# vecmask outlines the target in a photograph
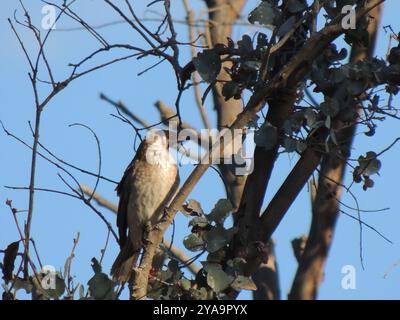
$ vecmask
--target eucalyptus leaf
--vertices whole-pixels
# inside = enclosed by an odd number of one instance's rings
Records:
[[[223,272],[221,265],[214,263],[204,263],[203,261],[203,264],[204,268],[207,273],[207,283],[214,291],[219,292],[223,291],[224,290],[234,281],[234,276],[233,278],[230,274],[229,276],[224,270]]]
[[[335,132],[332,128],[330,131],[330,137],[332,141],[335,145],[338,145],[338,143]]]
[[[259,61],[250,60],[246,60],[243,64],[243,68],[244,67],[248,69],[253,71],[257,71],[259,70],[261,66],[261,62]]]
[[[302,141],[303,140],[298,140],[297,143],[296,150],[300,153],[301,153],[306,150],[307,146],[306,142]]]
[[[306,119],[306,123],[311,129],[317,121],[318,117],[317,113],[311,108],[307,108],[304,112],[304,118]]]
[[[255,132],[254,137],[254,141],[256,145],[260,147],[264,147],[267,151],[273,149],[276,145],[278,141],[278,133],[277,128],[272,125],[268,123],[264,124],[260,129]]]
[[[193,199],[189,199],[188,203],[183,206],[186,212],[187,212],[192,215],[200,215],[204,214],[204,212],[199,202]]]
[[[365,91],[367,87],[366,83],[365,82],[361,80],[362,81],[349,81],[346,87],[349,94],[355,96],[359,95]]]
[[[273,6],[268,2],[263,1],[252,11],[250,13],[248,17],[249,22],[253,24],[258,23],[265,26],[274,27],[279,16],[279,11]]]
[[[335,99],[326,98],[328,99],[320,105],[321,111],[327,116],[334,117],[338,114],[340,110],[340,106],[337,100]]]
[[[85,297],[84,287],[81,283],[81,285],[79,285],[79,299],[84,299]]]
[[[191,289],[190,291],[191,297],[195,300],[207,300],[208,296],[208,294],[207,290],[203,287],[199,288],[201,289]]]
[[[92,297],[96,300],[112,300],[116,299],[116,294],[114,291],[115,283],[110,279],[108,277],[105,273],[99,272],[97,272],[88,282],[88,286],[91,297]]]
[[[7,284],[13,278],[13,274],[15,262],[18,253],[19,247],[19,241],[15,241],[15,242],[10,243],[7,247],[4,253],[3,261],[2,266],[3,278]]]
[[[221,60],[219,55],[213,49],[208,49],[198,53],[197,57],[193,58],[193,64],[203,80],[210,83],[215,81],[221,69]]]
[[[96,258],[94,256],[91,260],[92,264],[91,265],[93,270],[96,275],[96,273],[100,273],[102,272],[102,268],[100,264]]]
[[[303,0],[288,0],[286,4],[288,11],[292,13],[297,13],[303,11],[307,8],[307,2]]]
[[[201,238],[196,234],[191,233],[190,235],[186,237],[183,241],[185,248],[193,252],[199,251],[203,249],[205,244],[202,238]]]
[[[367,152],[365,158],[364,156],[360,156],[358,160],[359,163],[360,173],[368,177],[377,173],[378,173],[381,167],[381,161],[376,158],[377,156],[375,152],[371,151],[369,151],[370,152]]]
[[[330,129],[331,127],[331,122],[332,124],[331,117],[332,116],[327,116],[324,123],[326,128]]]
[[[60,273],[57,272],[55,276],[55,287],[53,290],[52,288],[45,290],[49,297],[55,299],[59,299],[64,293],[66,289],[65,281],[64,280]]]
[[[19,290],[24,289],[27,294],[31,293],[33,289],[33,286],[30,280],[28,279],[26,280],[22,278],[18,277],[16,277],[13,282],[15,291],[16,290]]]
[[[239,84],[234,81],[229,81],[224,84],[222,88],[222,94],[224,97],[226,101],[232,98],[236,98],[241,96],[241,93],[242,91]]]
[[[283,141],[283,147],[284,147],[286,152],[290,153],[296,151],[297,149],[297,140],[291,138],[285,137]]]
[[[233,207],[230,201],[226,199],[220,199],[216,204],[211,212],[207,217],[210,221],[214,221],[218,224],[223,224],[226,218],[229,214],[233,208]]]
[[[231,283],[232,288],[238,291],[243,290],[250,290],[254,291],[257,290],[257,287],[253,280],[249,277],[244,277],[246,276],[238,275],[240,276],[236,277],[232,284]]]
[[[334,68],[336,69],[331,69],[330,77],[329,77],[332,82],[337,83],[343,82],[348,77],[348,73],[345,68]]]
[[[177,260],[173,259],[171,259],[168,264],[168,269],[173,273],[178,272],[176,271],[180,271],[179,266],[179,262]]]
[[[189,226],[197,226],[201,228],[204,228],[209,225],[209,220],[204,216],[200,216],[202,217],[196,217],[192,219],[189,223]]]
[[[211,253],[215,252],[222,248],[231,241],[232,238],[236,230],[236,228],[225,229],[221,226],[213,227],[213,228],[207,232],[205,238],[207,251]]]
[[[191,281],[187,279],[181,279],[179,282],[180,287],[184,290],[187,291],[189,291],[191,288]]]

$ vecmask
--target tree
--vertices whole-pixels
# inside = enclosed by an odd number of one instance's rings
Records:
[[[368,152],[355,158],[350,154],[357,127],[365,127],[367,136],[373,137],[378,123],[389,117],[398,118],[390,101],[398,92],[400,80],[400,51],[399,36],[390,28],[395,43],[386,58],[374,58],[373,53],[384,0],[333,1],[271,0],[254,3],[247,18],[242,20],[241,13],[246,4],[245,0],[206,0],[203,4],[208,16],[204,20],[187,0],[178,4],[185,9],[189,39],[184,41],[177,31],[176,25],[183,22],[176,19],[171,1],[149,1],[148,7],[161,13],[156,22],[141,19],[135,5],[129,0],[121,1],[101,0],[140,40],[120,43],[103,34],[101,28],[89,24],[75,8],[75,2],[47,3],[49,26],[45,32],[33,23],[28,9],[20,2],[23,18],[9,19],[10,27],[27,59],[36,112],[32,130],[33,144],[25,142],[3,125],[4,132],[32,150],[29,187],[9,187],[28,191],[29,203],[25,227],[21,227],[12,200],[7,201],[18,228],[20,240],[12,243],[3,251],[4,299],[14,299],[17,290],[23,288],[35,298],[76,298],[78,290],[81,298],[108,299],[118,298],[124,287],[113,282],[101,266],[109,238],[118,238],[112,226],[97,207],[102,205],[115,212],[117,207],[96,193],[100,181],[116,182],[101,174],[102,155],[98,135],[87,124],[74,124],[90,131],[98,146],[99,164],[97,172],[82,169],[57,156],[40,141],[40,127],[43,113],[56,96],[80,78],[129,59],[157,58],[156,63],[142,72],[148,72],[162,63],[168,64],[176,79],[176,100],[173,108],[158,100],[156,105],[161,120],[144,121],[123,103],[102,94],[100,98],[116,108],[115,117],[130,125],[140,140],[145,130],[164,126],[178,134],[189,134],[205,151],[204,157],[185,153],[185,148],[177,145],[177,151],[195,159],[197,164],[165,211],[163,219],[148,231],[140,263],[134,270],[129,285],[131,298],[214,299],[225,297],[235,299],[241,290],[253,290],[255,299],[280,299],[280,292],[277,267],[272,236],[288,210],[309,180],[312,191],[312,222],[308,236],[294,241],[293,246],[299,265],[289,297],[293,299],[316,299],[338,216],[342,211],[341,190],[361,187],[366,191],[374,186],[372,176],[378,174],[381,164],[379,157],[399,140],[387,141],[388,148]],[[79,235],[74,240],[74,244],[63,274],[39,271],[40,257],[32,257],[32,249],[37,253],[31,234],[31,223],[34,216],[35,191],[56,193],[82,201],[104,221],[108,230],[107,241],[100,259],[92,259],[94,275],[88,282],[88,292],[81,286],[74,286],[70,270]],[[95,39],[99,47],[76,63],[70,63],[71,73],[61,81],[55,78],[46,51],[47,40],[54,32],[54,26],[65,18],[70,19]],[[207,170],[215,164],[226,191],[226,199],[220,199],[207,214],[199,202],[188,198],[191,192]],[[182,99],[191,89],[205,129],[213,128],[205,104],[212,97],[219,133],[215,138],[208,130],[205,135],[183,117]],[[188,216],[191,229],[183,243],[186,249],[200,253],[189,259],[174,245],[162,240],[179,210]],[[264,197],[280,153],[290,153],[298,156],[297,162],[286,175],[282,185],[263,211]],[[67,191],[36,187],[36,163],[39,156],[63,172],[59,175]],[[256,145],[250,168],[244,166],[244,147],[236,148],[235,142],[247,139],[253,131]],[[37,42],[38,52],[29,52],[21,35],[21,29],[28,29]],[[91,190],[75,178],[72,169],[96,178],[95,186]],[[252,25],[252,34],[234,38],[232,30],[239,24]],[[344,184],[345,168],[351,166],[355,185],[348,187]],[[351,48],[350,55],[345,48],[338,49],[336,41],[341,37]],[[363,225],[372,228],[361,220],[360,209],[356,208],[361,238]],[[115,54],[110,60],[99,62],[98,58],[110,52]],[[200,269],[193,262],[201,256],[205,258]],[[21,256],[21,266],[15,270],[14,266],[17,256]],[[194,274],[190,279],[183,271],[186,267]],[[184,55],[188,50],[192,56],[186,60]],[[46,287],[53,280],[55,287]],[[227,226],[231,217],[234,225]]]

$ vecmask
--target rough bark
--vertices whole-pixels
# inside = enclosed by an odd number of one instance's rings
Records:
[[[233,27],[246,1],[244,0],[206,0],[209,11],[209,21],[211,42],[210,46],[220,43],[227,44],[227,37],[231,37]],[[212,90],[214,104],[217,114],[217,128],[221,129],[229,127],[234,121],[238,115],[243,109],[242,101],[233,99],[226,101],[222,93],[222,89],[223,83],[217,83]],[[238,207],[246,180],[246,176],[236,176],[234,172],[234,165],[223,164],[219,166],[225,183],[227,195],[234,207],[235,212]],[[224,81],[230,80],[230,77],[224,69],[224,67],[230,67],[230,63],[225,63],[222,68],[218,79]]]
[[[278,272],[278,264],[276,258],[274,245],[273,241],[270,241],[270,252],[267,263],[262,263],[255,272],[252,277],[253,281],[256,283],[257,289],[256,291],[253,291],[253,300],[279,300],[281,295],[280,288]]]

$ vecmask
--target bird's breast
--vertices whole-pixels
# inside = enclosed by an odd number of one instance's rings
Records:
[[[160,205],[166,198],[175,182],[177,174],[177,166],[171,163],[163,166],[155,164],[150,164],[145,161],[139,161],[133,173],[132,179],[131,192],[129,201],[128,218],[128,223],[139,223],[144,224],[150,220],[154,220],[153,216]],[[158,212],[160,216],[163,212]]]

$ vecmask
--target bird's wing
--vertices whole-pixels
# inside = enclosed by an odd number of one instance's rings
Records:
[[[116,188],[117,194],[120,198],[118,207],[117,220],[117,225],[119,233],[119,242],[120,248],[124,247],[127,239],[127,231],[128,227],[127,222],[128,207],[129,203],[129,198],[131,194],[131,183],[134,173],[138,155],[142,150],[142,144],[137,151],[135,156],[126,169],[122,178],[120,182]]]
[[[163,212],[166,206],[168,206],[175,195],[179,187],[180,181],[179,172],[177,171],[176,175],[175,180],[170,190],[164,199],[160,204],[156,210],[156,213],[158,214],[154,214],[153,217],[157,220],[159,219],[159,217],[163,216]],[[152,221],[152,224],[154,224],[158,222],[158,221]]]

